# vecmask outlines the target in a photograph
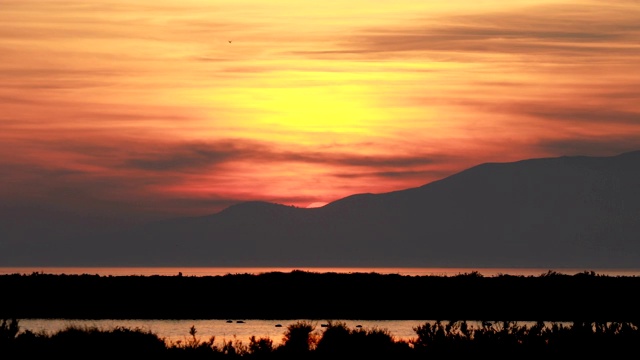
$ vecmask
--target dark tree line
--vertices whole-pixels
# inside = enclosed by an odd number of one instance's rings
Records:
[[[274,272],[261,274],[232,274],[221,276],[121,276],[28,274],[0,275],[0,288],[3,294],[0,306],[0,318],[125,319],[346,319],[372,320],[459,319],[472,320],[584,322],[631,322],[640,320],[636,291],[640,286],[640,277],[601,276],[591,272],[568,275],[550,272],[536,276],[503,275],[486,277],[474,272],[452,276],[412,276],[372,273],[319,273],[294,271],[289,273]]]

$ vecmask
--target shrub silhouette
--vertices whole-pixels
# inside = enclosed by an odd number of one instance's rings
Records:
[[[255,336],[251,336],[249,340],[248,351],[252,358],[260,359],[264,359],[273,357],[274,349],[273,341],[267,337],[268,338],[256,338]]]
[[[17,335],[19,331],[19,321],[16,319],[3,319],[0,325],[0,345],[7,344],[14,340]]]
[[[215,336],[211,336],[207,341],[202,341],[197,335],[197,329],[192,325],[189,331],[190,337],[185,340],[184,342],[180,341],[168,343],[165,341],[167,348],[167,353],[187,355],[193,358],[211,358],[222,353],[222,350],[215,345]]]
[[[298,321],[288,326],[283,337],[283,342],[279,349],[282,353],[293,355],[305,355],[315,348],[318,342],[318,336],[314,332],[316,328],[315,324],[309,321]]]
[[[403,341],[395,340],[388,329],[375,327],[368,329],[360,328],[351,331],[352,337],[352,341],[354,344],[355,355],[362,355],[375,358],[379,356],[405,356],[409,354],[410,348],[410,343]]]
[[[334,358],[338,356],[355,356],[376,357],[386,355],[392,355],[407,354],[410,350],[410,343],[402,341],[396,341],[389,331],[390,330],[375,327],[370,329],[360,328],[353,330],[348,328],[345,322],[339,321],[329,321],[325,330],[318,342],[315,353],[321,357],[325,356],[330,358]]]
[[[411,343],[416,352],[423,354],[427,354],[441,356],[447,353],[454,351],[458,353],[471,353],[471,348],[469,344],[475,330],[473,327],[468,325],[466,321],[451,321],[445,324],[439,320],[432,324],[428,322],[413,328],[417,336]]]
[[[97,354],[104,357],[145,356],[159,356],[163,354],[166,349],[166,345],[164,341],[153,333],[139,329],[132,329],[121,327],[117,327],[111,330],[103,330],[93,327],[89,327],[83,328],[75,326],[71,326],[52,335],[50,339],[48,348],[49,354],[64,357],[85,357]]]
[[[326,355],[343,354],[351,354],[354,350],[355,345],[353,341],[351,332],[345,322],[337,321],[328,321],[327,326],[317,344],[316,350],[320,354]]]

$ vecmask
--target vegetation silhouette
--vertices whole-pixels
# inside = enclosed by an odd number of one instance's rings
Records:
[[[342,356],[364,356],[374,358],[380,356],[399,356],[406,357],[409,353],[410,347],[409,343],[401,340],[395,340],[387,329],[376,328],[366,329],[363,328],[349,329],[345,322],[339,321],[329,321],[328,325],[319,340],[316,349],[317,354],[321,357],[332,358],[336,358]]]
[[[324,319],[394,320],[445,319],[570,322],[575,321],[626,322],[639,320],[636,289],[640,288],[640,276],[606,276],[587,271],[571,275],[550,271],[539,276],[501,275],[486,277],[477,272],[464,273],[453,276],[417,276],[371,273],[316,273],[296,270],[288,273],[274,272],[259,274],[232,274],[220,276],[148,276],[53,275],[40,273],[0,275],[0,287],[5,295],[0,308],[0,318],[118,319]]]
[[[248,345],[239,340],[229,340],[218,346],[214,337],[204,341],[197,336],[197,330],[193,326],[189,331],[190,337],[184,341],[170,342],[147,330],[118,327],[111,329],[69,327],[52,334],[19,330],[18,319],[5,319],[0,326],[0,358],[8,359],[21,358],[55,358],[62,357],[67,359],[133,357],[165,359],[331,359],[351,357],[362,358],[415,359],[478,357],[490,357],[494,359],[521,358],[529,359],[538,358],[614,357],[632,354],[640,340],[640,330],[637,324],[625,322],[575,322],[571,325],[539,322],[530,326],[508,321],[487,322],[481,326],[475,327],[464,321],[444,321],[427,322],[414,328],[416,337],[408,341],[395,339],[386,329],[372,328],[349,329],[344,322],[331,321],[323,333],[315,332],[315,324],[309,321],[299,321],[288,326],[281,344],[274,347],[272,339],[251,337]]]
[[[315,348],[318,341],[317,335],[314,332],[316,325],[309,321],[299,321],[288,326],[283,338],[283,344],[280,349],[282,353],[295,357],[309,355],[307,354]]]

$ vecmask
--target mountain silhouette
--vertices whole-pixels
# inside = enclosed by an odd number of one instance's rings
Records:
[[[246,202],[231,206],[216,214],[150,223],[123,231],[104,233],[83,239],[55,252],[59,265],[98,266],[217,266],[438,267],[636,268],[640,262],[640,150],[609,157],[569,156],[534,159],[505,163],[485,163],[419,187],[385,193],[352,195],[318,208],[300,208],[265,202]]]

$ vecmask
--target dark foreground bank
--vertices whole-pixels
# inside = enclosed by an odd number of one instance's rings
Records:
[[[586,272],[570,275],[551,272],[537,276],[519,276],[505,275],[484,277],[476,272],[454,276],[410,276],[370,273],[319,273],[294,271],[289,273],[242,274],[198,277],[174,276],[124,276],[20,274],[0,276],[2,295],[0,318],[125,319],[332,319],[389,320],[435,319],[452,320],[592,322],[632,322],[640,320],[640,312],[636,294],[640,284],[640,277],[607,276]]]
[[[252,337],[247,345],[239,341],[228,341],[221,345],[215,343],[215,337],[208,339],[200,339],[195,328],[191,328],[189,338],[182,342],[170,343],[148,331],[117,327],[112,329],[80,328],[70,327],[52,334],[19,331],[19,322],[15,319],[10,321],[4,320],[0,326],[0,358],[11,359],[25,358],[107,359],[120,358],[166,359],[331,359],[354,358],[396,359],[436,359],[453,358],[530,359],[621,358],[637,352],[640,339],[640,332],[636,323],[583,323],[575,322],[571,325],[547,325],[540,323],[530,326],[507,322],[488,322],[477,328],[470,326],[464,321],[427,323],[415,327],[416,337],[409,341],[395,340],[385,329],[350,329],[342,322],[330,322],[323,333],[318,333],[310,322],[300,321],[289,326],[280,345],[274,346],[272,339]]]

